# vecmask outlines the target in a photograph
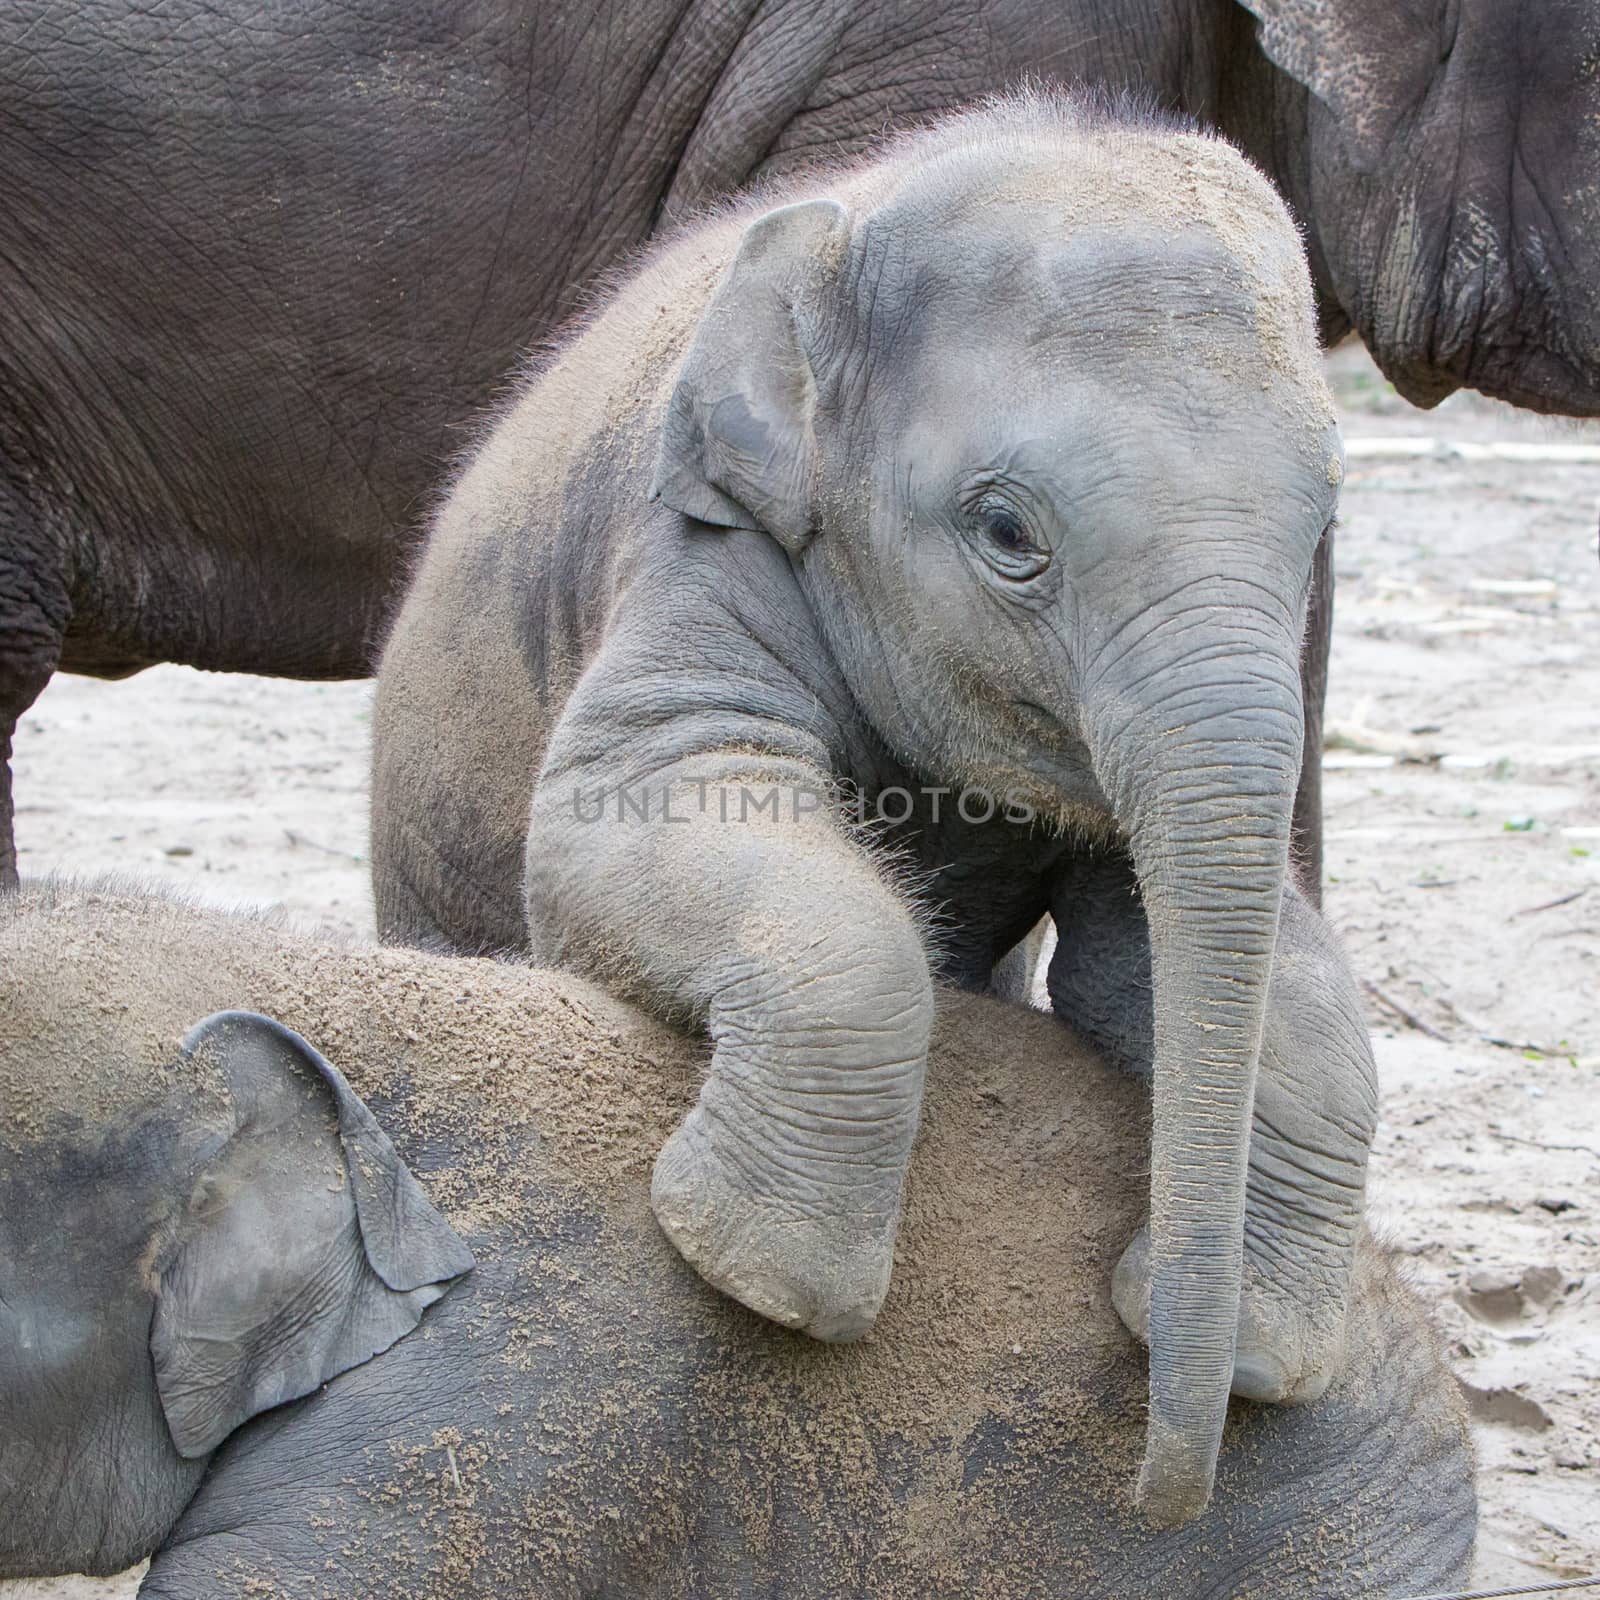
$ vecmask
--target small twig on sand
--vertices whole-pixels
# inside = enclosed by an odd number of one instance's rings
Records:
[[[1547,1142],[1509,1134],[1504,1132],[1496,1125],[1490,1124],[1488,1130],[1491,1136],[1501,1141],[1548,1151],[1588,1154],[1600,1161],[1600,1149],[1582,1144],[1564,1144]]]
[[[1530,1053],[1544,1057],[1559,1058],[1568,1056],[1571,1052],[1565,1049],[1553,1049],[1532,1041],[1512,1039],[1492,1032],[1484,1024],[1462,1012],[1447,996],[1440,994],[1438,1003],[1460,1024],[1471,1032],[1479,1042],[1498,1048],[1512,1050],[1525,1054]]]
[[[1527,916],[1557,908],[1572,903],[1587,894],[1591,886],[1586,885],[1576,890],[1557,898],[1516,911],[1511,914],[1511,919]]]
[[[1370,995],[1395,1014],[1410,1027],[1440,1042],[1450,1042],[1448,1036],[1424,1020],[1369,979],[1362,979],[1362,986]]]
[[[358,854],[322,844],[290,829],[284,829],[284,835],[291,845],[312,849],[326,855],[361,865],[365,864],[364,857]]]

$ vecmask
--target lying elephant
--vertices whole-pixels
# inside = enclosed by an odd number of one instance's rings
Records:
[[[820,152],[858,153],[886,127],[919,120],[1033,76],[1136,90],[1221,128],[1270,173],[1306,227],[1327,336],[1356,327],[1402,392],[1426,405],[1463,383],[1538,410],[1600,411],[1599,201],[1591,181],[1600,95],[1594,10],[1585,0],[1414,0],[1018,0],[647,4],[536,0],[311,3],[265,11],[253,0],[77,7],[11,0],[0,6],[0,212],[8,223],[0,267],[0,883],[14,878],[9,747],[14,724],[57,668],[116,677],[159,661],[305,677],[364,676],[410,561],[424,505],[471,416],[524,347],[549,332],[583,284],[673,216]],[[1318,840],[1315,750],[1301,820],[1311,861]]]
[[[1384,1259],[1364,1244],[1352,1303],[1348,1367],[1319,1403],[1289,1410],[1238,1405],[1229,1421],[1213,1509],[1180,1531],[1156,1532],[1133,1510],[1126,1490],[1142,1432],[1143,1361],[1107,1304],[1106,1281],[1144,1206],[1142,1097],[1038,1013],[953,994],[943,1001],[893,1293],[869,1342],[830,1347],[780,1331],[705,1288],[662,1240],[643,1197],[654,1150],[697,1089],[698,1049],[577,977],[309,940],[267,926],[117,892],[44,886],[0,902],[0,1576],[122,1566],[158,1546],[141,1594],[153,1600],[357,1596],[981,1597],[1385,1597],[1454,1587],[1467,1569],[1476,1515],[1463,1407],[1421,1313]],[[342,1203],[363,1172],[287,1145],[306,1117],[372,1152],[365,1101],[477,1260],[410,1336],[301,1398],[180,1456],[160,1336],[194,1282],[174,1261],[174,1234],[213,1228],[253,1271],[254,1230]],[[386,1247],[459,1265],[420,1191],[387,1211]],[[336,1315],[345,1278],[334,1274],[276,1326],[305,1336]],[[318,1046],[351,1086],[336,1108]],[[204,1376],[227,1368],[237,1341],[220,1336]],[[214,1287],[212,1333],[234,1303]],[[218,1150],[219,1118],[242,1130]]]
[[[1303,739],[1299,662],[1314,554],[1334,511],[1342,465],[1297,232],[1270,186],[1220,141],[1064,102],[1026,97],[949,121],[874,160],[722,215],[654,254],[519,397],[444,507],[383,661],[374,717],[373,868],[381,936],[466,953],[524,947],[706,1028],[718,1044],[707,1086],[653,1174],[661,1225],[707,1279],[766,1315],[826,1338],[858,1336],[881,1304],[923,1078],[934,968],[976,989],[1046,911],[1060,935],[1048,982],[1056,1008],[1104,1052],[1155,1081],[1152,1231],[1125,1262],[1118,1295],[1129,1324],[1152,1333],[1152,1438],[1146,1503],[1170,1517],[1203,1505],[1229,1392],[1288,1402],[1316,1396],[1336,1368],[1376,1099],[1358,990],[1319,917],[1288,879],[1289,826]]]

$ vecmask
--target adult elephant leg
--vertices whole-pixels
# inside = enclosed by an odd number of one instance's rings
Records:
[[[1376,1075],[1356,982],[1325,921],[1304,895],[1291,886],[1285,891],[1269,989],[1253,1112],[1246,1197],[1244,1275],[1232,1391],[1249,1399],[1296,1404],[1319,1397],[1340,1366],[1347,1301],[1364,1195],[1366,1160],[1376,1121]],[[1059,873],[1052,902],[1059,937],[1047,981],[1054,1010],[1124,1070],[1149,1075],[1153,1048],[1149,933],[1131,861],[1119,853],[1075,857]],[[1148,1335],[1149,1240],[1147,1227],[1130,1244],[1117,1269],[1112,1292],[1122,1319],[1142,1340]]]
[[[1301,673],[1305,731],[1302,761],[1292,820],[1291,859],[1297,883],[1308,902],[1321,908],[1324,859],[1322,796],[1322,765],[1325,705],[1334,603],[1334,527],[1330,525],[1322,535],[1315,557],[1301,660]]]
[[[528,924],[535,959],[585,969],[667,1013],[701,1020],[716,1047],[699,1099],[657,1158],[652,1188],[655,1216],[680,1252],[712,1284],[772,1320],[825,1339],[857,1338],[871,1326],[888,1286],[904,1176],[920,1108],[933,1001],[928,965],[914,917],[867,855],[824,806],[825,777],[800,764],[724,754],[684,762],[609,791],[545,775],[534,801],[528,851]]]
[[[32,526],[23,523],[21,510],[0,487],[0,890],[18,882],[11,759],[16,723],[47,684],[58,663],[71,607],[59,556],[40,539]]]

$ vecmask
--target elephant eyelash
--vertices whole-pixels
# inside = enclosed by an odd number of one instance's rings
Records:
[[[1050,565],[1052,554],[1049,542],[1039,537],[1032,517],[1012,499],[988,493],[975,496],[965,509],[963,522],[982,562],[1001,579],[1009,584],[1026,584],[1041,575]]]
[[[1008,583],[1027,583],[1047,570],[1054,554],[1047,539],[1041,537],[1023,495],[1005,492],[1009,486],[1003,479],[987,478],[962,498],[962,521],[987,565]]]

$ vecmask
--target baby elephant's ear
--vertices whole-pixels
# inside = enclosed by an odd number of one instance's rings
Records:
[[[172,1245],[159,1264],[159,1290],[150,1340],[159,1394],[175,1445],[184,1457],[204,1456],[251,1416],[313,1390],[389,1347],[417,1324],[425,1309],[474,1264],[470,1252],[429,1202],[370,1113],[339,1072],[301,1037],[269,1018],[246,1012],[223,1012],[198,1024],[182,1042],[184,1058],[200,1057],[227,1086],[233,1131],[219,1138],[195,1183]]]
[[[797,327],[797,308],[840,261],[850,232],[848,214],[838,202],[822,199],[787,206],[764,215],[749,226],[700,323],[684,363],[663,426],[651,498],[700,521],[724,527],[766,530],[792,551],[801,547],[812,532],[813,420],[817,388]]]

